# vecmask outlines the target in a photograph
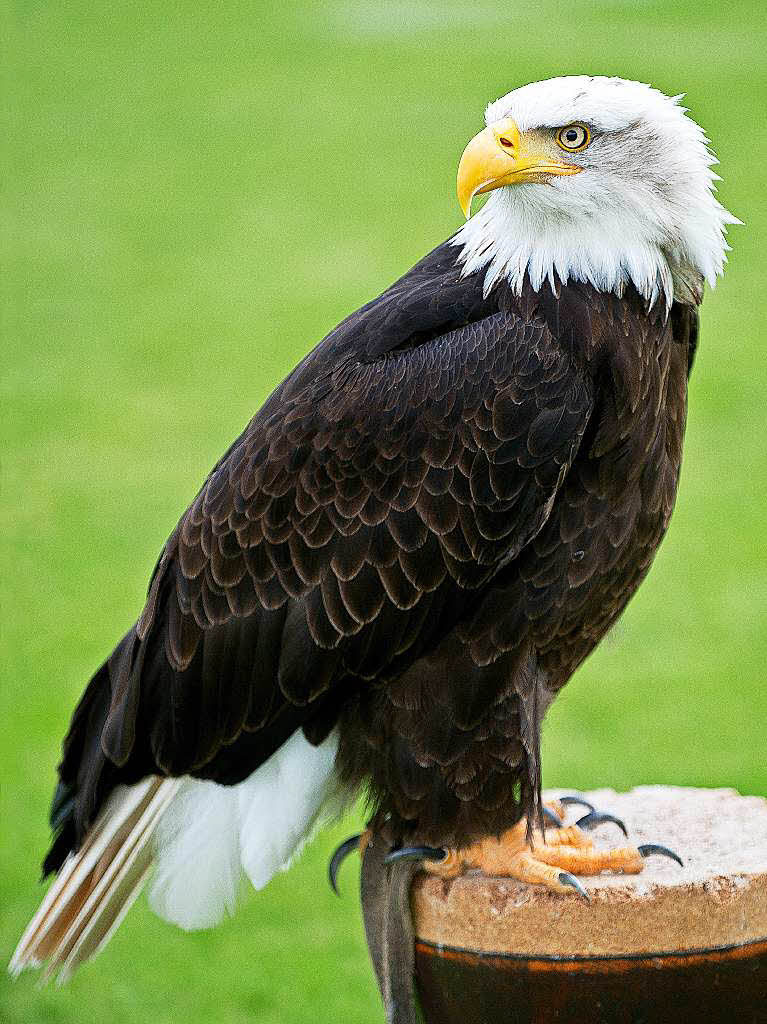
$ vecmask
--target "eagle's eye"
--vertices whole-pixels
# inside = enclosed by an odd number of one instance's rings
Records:
[[[583,150],[588,146],[591,139],[589,129],[583,124],[575,123],[563,127],[557,132],[556,139],[558,144],[562,149],[573,152]]]

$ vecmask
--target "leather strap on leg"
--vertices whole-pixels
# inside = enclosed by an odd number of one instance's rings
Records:
[[[391,865],[385,865],[383,859],[391,847],[391,843],[379,833],[373,835],[363,855],[361,878],[361,901],[367,942],[385,1009],[387,1024],[418,1024],[420,1015],[416,1007],[414,968],[414,937],[410,904],[410,890],[413,877],[420,867],[417,862],[401,861]]]

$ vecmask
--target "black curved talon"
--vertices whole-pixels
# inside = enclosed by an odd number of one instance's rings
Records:
[[[613,823],[617,825],[623,833],[626,838],[628,838],[628,833],[625,825],[622,820],[611,814],[594,810],[592,810],[577,821],[576,824],[580,828],[591,831],[601,824],[606,823]]]
[[[331,888],[336,895],[340,895],[337,883],[337,878],[338,872],[343,861],[349,854],[359,847],[359,843],[361,838],[361,833],[350,837],[339,845],[335,850],[330,860],[328,868],[328,875]]]
[[[563,826],[563,820],[550,809],[544,806],[542,809],[542,815],[544,823],[556,828],[559,828]]]
[[[591,898],[589,894],[574,875],[566,871],[561,871],[558,877],[561,884],[572,887],[587,901],[590,902]]]
[[[587,808],[590,813],[595,811],[594,805],[582,798],[575,795],[559,797],[559,803],[565,806],[572,805],[579,805]]]
[[[390,864],[402,860],[417,860],[442,861],[446,859],[448,855],[448,851],[444,848],[440,848],[428,846],[413,846],[411,847],[403,847],[392,850],[384,857],[384,864]]]
[[[668,857],[676,862],[682,867],[684,866],[682,859],[674,852],[665,846],[656,844],[644,844],[637,847],[638,851],[643,858],[656,854]]]

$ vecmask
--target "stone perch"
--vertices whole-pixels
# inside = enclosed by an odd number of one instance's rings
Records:
[[[601,810],[612,812],[626,822],[631,844],[661,842],[681,854],[684,868],[662,857],[649,858],[641,875],[602,875],[581,879],[592,900],[587,904],[578,894],[563,895],[503,878],[488,878],[475,872],[449,882],[420,873],[411,892],[416,939],[416,976],[426,1021],[430,1024],[586,1024],[684,1024],[689,1021],[717,1024],[765,1024],[767,1020],[767,800],[740,796],[734,791],[644,786],[622,794],[605,788],[583,795]],[[592,834],[597,846],[624,841],[614,825],[605,824]],[[563,795],[551,790],[543,799]]]

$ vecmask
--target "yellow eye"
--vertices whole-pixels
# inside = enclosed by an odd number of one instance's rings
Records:
[[[574,123],[559,129],[556,136],[556,140],[558,144],[562,149],[573,152],[583,150],[589,145],[591,138],[589,130],[585,125],[578,123]]]

